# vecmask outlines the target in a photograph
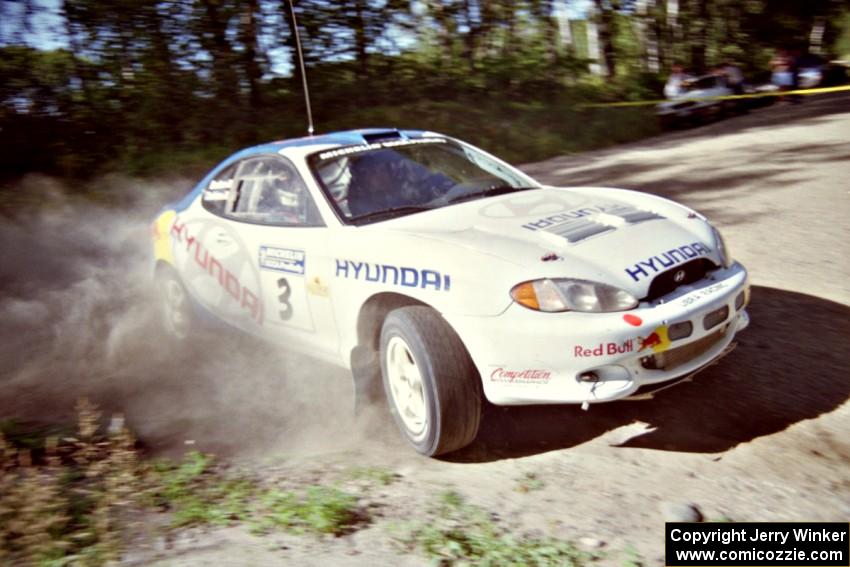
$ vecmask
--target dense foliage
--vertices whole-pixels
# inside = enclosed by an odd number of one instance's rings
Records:
[[[830,55],[850,45],[850,12],[844,0],[593,0],[587,14],[566,11],[575,0],[344,0],[295,0],[295,8],[305,52],[318,131],[376,125],[438,129],[467,138],[512,159],[529,159],[633,138],[653,131],[644,110],[576,111],[576,101],[656,97],[665,73],[674,60],[701,71],[731,56],[752,76],[763,69],[777,45],[811,49]],[[306,125],[300,75],[292,60],[294,36],[287,0],[0,0],[0,176],[7,178],[34,170],[79,177],[118,167],[138,173],[209,162],[244,144],[304,134]]]

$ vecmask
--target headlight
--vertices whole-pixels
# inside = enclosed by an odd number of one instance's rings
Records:
[[[560,278],[554,279],[549,278],[520,283],[511,289],[511,297],[523,306],[534,310],[548,312],[576,311],[585,312],[611,312],[629,310],[639,305],[637,299],[626,291],[606,284],[584,280]]]
[[[724,268],[728,268],[733,264],[733,260],[724,239],[719,231],[712,226],[712,230],[715,243],[715,247],[720,257],[721,263]]]

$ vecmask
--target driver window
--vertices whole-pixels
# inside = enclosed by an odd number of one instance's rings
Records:
[[[239,167],[233,187],[228,199],[227,215],[235,220],[281,226],[322,226],[320,215],[304,183],[293,166],[282,158],[270,158],[247,159]]]

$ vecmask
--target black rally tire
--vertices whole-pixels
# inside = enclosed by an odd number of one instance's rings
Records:
[[[482,396],[479,374],[459,337],[443,318],[433,309],[423,306],[408,306],[390,312],[383,325],[380,343],[381,368],[384,390],[391,413],[400,430],[419,453],[429,457],[457,450],[471,443],[477,434],[481,418]],[[407,346],[420,373],[427,417],[424,432],[417,435],[411,432],[400,415],[390,384],[388,373],[388,346],[394,338],[400,338]]]

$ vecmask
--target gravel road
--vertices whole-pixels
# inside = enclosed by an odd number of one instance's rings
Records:
[[[492,409],[486,413],[479,438],[471,447],[441,460],[420,458],[405,446],[386,419],[356,426],[348,416],[352,396],[345,375],[262,349],[238,356],[211,350],[193,353],[193,367],[161,360],[154,350],[142,307],[124,301],[121,318],[108,317],[106,346],[74,342],[72,328],[100,311],[94,300],[86,313],[44,325],[66,296],[49,284],[53,270],[32,267],[31,286],[22,291],[8,263],[52,262],[92,298],[112,293],[129,265],[136,266],[141,253],[128,244],[144,225],[132,214],[122,221],[109,244],[74,247],[75,258],[95,258],[96,268],[72,271],[54,256],[62,251],[46,239],[25,257],[3,252],[1,278],[16,295],[1,305],[5,317],[17,325],[5,340],[6,378],[16,396],[4,395],[0,414],[42,415],[64,392],[87,393],[107,409],[121,408],[142,438],[157,451],[175,453],[186,446],[218,452],[270,476],[309,472],[319,479],[348,466],[381,466],[395,471],[401,479],[380,491],[383,518],[350,536],[318,542],[300,537],[271,545],[237,527],[193,535],[170,550],[135,550],[128,562],[186,565],[327,564],[426,565],[425,558],[399,558],[385,535],[389,525],[412,515],[449,487],[494,514],[517,534],[552,535],[607,552],[600,564],[620,565],[637,554],[645,565],[663,564],[664,503],[694,503],[708,520],[763,521],[847,521],[850,514],[850,182],[850,96],[810,97],[801,105],[777,105],[720,122],[598,152],[555,158],[523,168],[537,178],[554,185],[592,185],[638,189],[678,200],[708,215],[724,233],[734,256],[749,268],[753,287],[750,328],[741,335],[738,348],[723,361],[654,400],[600,405],[583,412],[577,407]],[[88,363],[83,368],[44,346],[47,340],[69,342]],[[121,291],[120,298],[140,295],[135,278]],[[55,220],[40,222],[55,232],[69,226]],[[532,490],[517,490],[523,478],[537,479]],[[38,366],[24,365],[23,360],[42,360]],[[113,223],[104,212],[94,220]],[[35,231],[18,225],[2,230]],[[287,383],[269,381],[284,374]]]

